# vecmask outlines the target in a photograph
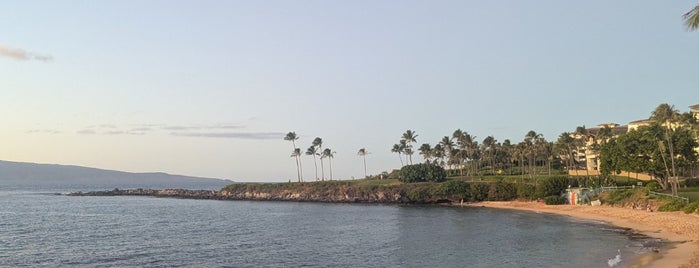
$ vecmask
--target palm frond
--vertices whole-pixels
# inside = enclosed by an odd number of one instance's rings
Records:
[[[683,15],[683,17],[685,21],[684,23],[688,30],[692,31],[698,29],[699,27],[699,5],[697,5],[691,10]]]

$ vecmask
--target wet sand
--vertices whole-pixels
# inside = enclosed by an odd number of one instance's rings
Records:
[[[486,202],[463,204],[465,206],[486,207],[493,208],[522,210],[565,215],[581,219],[602,221],[615,226],[629,228],[648,236],[674,242],[672,246],[660,249],[660,252],[644,254],[633,260],[629,267],[660,267],[664,268],[675,267],[699,267],[699,214],[686,214],[682,212],[648,212],[644,209],[638,210],[627,208],[604,206],[582,206],[560,205],[554,206],[536,202],[506,201],[502,202]]]

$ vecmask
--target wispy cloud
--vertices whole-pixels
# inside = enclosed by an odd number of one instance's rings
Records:
[[[52,56],[48,55],[44,55],[32,53],[20,48],[15,48],[3,45],[0,44],[0,57],[5,57],[23,61],[30,60],[35,60],[45,62],[49,62],[53,60]]]
[[[218,138],[226,138],[243,139],[266,140],[279,139],[283,138],[285,134],[280,132],[173,132],[170,134],[174,136],[191,137]]]
[[[95,131],[91,129],[85,129],[83,130],[77,131],[78,134],[85,135],[92,135],[97,134],[96,131]]]
[[[59,134],[62,132],[57,130],[51,129],[34,129],[32,130],[28,130],[27,133],[30,134]]]
[[[244,126],[236,125],[190,125],[186,126],[180,125],[171,125],[169,126],[162,126],[161,128],[165,130],[177,131],[190,130],[215,129],[237,129],[244,128]]]

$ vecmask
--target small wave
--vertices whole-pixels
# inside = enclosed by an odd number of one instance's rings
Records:
[[[608,262],[607,261],[609,267],[613,267],[617,265],[622,261],[621,254],[620,250],[618,248],[618,254],[613,259],[609,259]]]

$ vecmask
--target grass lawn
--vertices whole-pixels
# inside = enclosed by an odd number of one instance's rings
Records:
[[[681,188],[678,190],[680,196],[687,197],[690,199],[690,202],[695,201],[699,201],[699,187],[692,187],[688,188]]]

